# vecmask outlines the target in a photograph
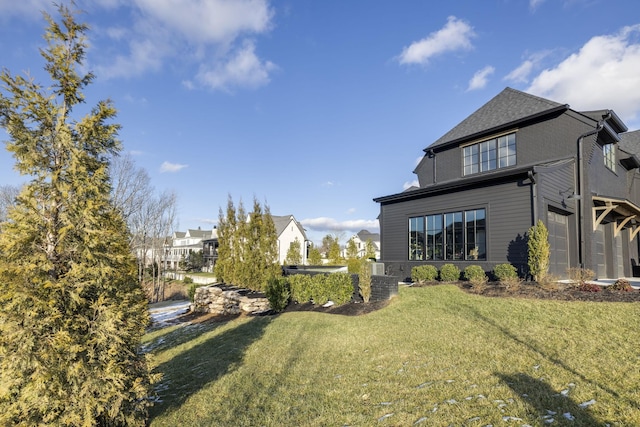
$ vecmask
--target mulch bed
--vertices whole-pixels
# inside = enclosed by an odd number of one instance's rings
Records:
[[[606,287],[601,287],[599,292],[589,292],[579,290],[576,285],[559,283],[543,287],[534,282],[525,282],[513,288],[509,288],[497,282],[491,282],[481,289],[474,288],[467,282],[457,282],[452,284],[456,285],[461,289],[466,292],[487,297],[500,298],[525,298],[547,300],[570,301],[617,302],[640,302],[640,291],[636,290],[626,292],[622,291],[607,290]],[[351,303],[336,306],[326,307],[315,305],[311,303],[290,303],[282,313],[307,311],[348,316],[357,316],[373,312],[387,306],[390,301],[383,301]],[[223,316],[207,313],[187,313],[176,319],[178,323],[187,322],[194,323],[217,322],[224,322],[240,317],[236,315],[229,315]],[[432,282],[424,284],[413,284],[412,287],[440,286],[442,282]],[[269,316],[275,313],[264,313]]]
[[[608,290],[607,287],[597,287],[598,292],[591,292],[579,290],[577,284],[556,283],[546,286],[542,286],[534,282],[525,282],[513,288],[508,288],[498,282],[490,282],[482,289],[475,289],[467,282],[457,282],[456,285],[468,293],[491,297],[526,298],[548,300],[571,301],[614,302],[640,302],[640,291],[636,290],[630,291],[626,291]],[[437,286],[441,282],[435,282],[427,284],[414,286]]]

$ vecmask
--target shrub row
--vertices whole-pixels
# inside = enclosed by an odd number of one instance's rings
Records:
[[[461,275],[460,269],[453,264],[446,264],[441,267],[439,273],[435,266],[431,265],[414,266],[411,271],[411,279],[415,282],[421,283],[438,280],[445,282],[450,282],[459,280]],[[519,280],[516,268],[512,265],[507,263],[498,265],[494,268],[493,273],[500,282],[510,282]],[[463,274],[463,278],[475,284],[485,283],[488,279],[486,274],[482,267],[478,265],[470,265],[465,268]]]
[[[321,305],[331,301],[338,305],[344,304],[350,301],[354,290],[352,280],[350,275],[346,273],[335,273],[333,274],[320,274],[316,275],[296,274],[290,276],[274,278],[268,281],[266,292],[266,296],[270,303],[272,309],[276,311],[282,311],[286,306],[290,300],[300,303],[312,302],[315,304]]]

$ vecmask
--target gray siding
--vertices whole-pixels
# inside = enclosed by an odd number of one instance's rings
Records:
[[[382,261],[388,274],[409,277],[412,266],[430,263],[423,261],[408,261],[408,221],[410,217],[431,214],[481,208],[486,208],[487,261],[454,261],[462,270],[468,265],[475,264],[482,265],[488,272],[497,264],[509,262],[516,265],[523,273],[526,265],[526,243],[524,239],[525,234],[532,223],[532,187],[527,180],[521,178],[491,185],[411,200],[392,203],[383,203],[381,207],[381,228],[384,237],[382,241]],[[432,262],[437,267],[450,261]]]
[[[545,121],[540,121],[529,123],[512,130],[516,132],[516,147],[517,165],[541,164],[552,159],[558,159],[576,156],[577,148],[577,137],[581,134],[594,128],[594,121],[589,121],[570,111]],[[436,161],[430,158],[425,158],[416,169],[421,187],[433,183],[433,165],[436,164],[436,182],[441,183],[459,179],[463,177],[462,148],[454,147],[443,151],[436,152]],[[485,137],[491,137],[490,133]]]

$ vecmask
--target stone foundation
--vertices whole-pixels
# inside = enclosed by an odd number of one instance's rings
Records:
[[[202,313],[211,313],[220,315],[257,314],[269,310],[270,306],[267,298],[260,294],[244,289],[219,285],[211,285],[197,288],[194,297],[194,301],[190,311]]]

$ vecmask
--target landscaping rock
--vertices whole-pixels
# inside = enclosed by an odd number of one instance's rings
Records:
[[[192,311],[198,313],[209,313],[219,315],[235,315],[243,313],[250,314],[255,314],[264,312],[270,309],[269,303],[266,297],[253,293],[248,289],[232,288],[221,285],[212,285],[197,288],[194,297],[194,302],[192,306]]]

